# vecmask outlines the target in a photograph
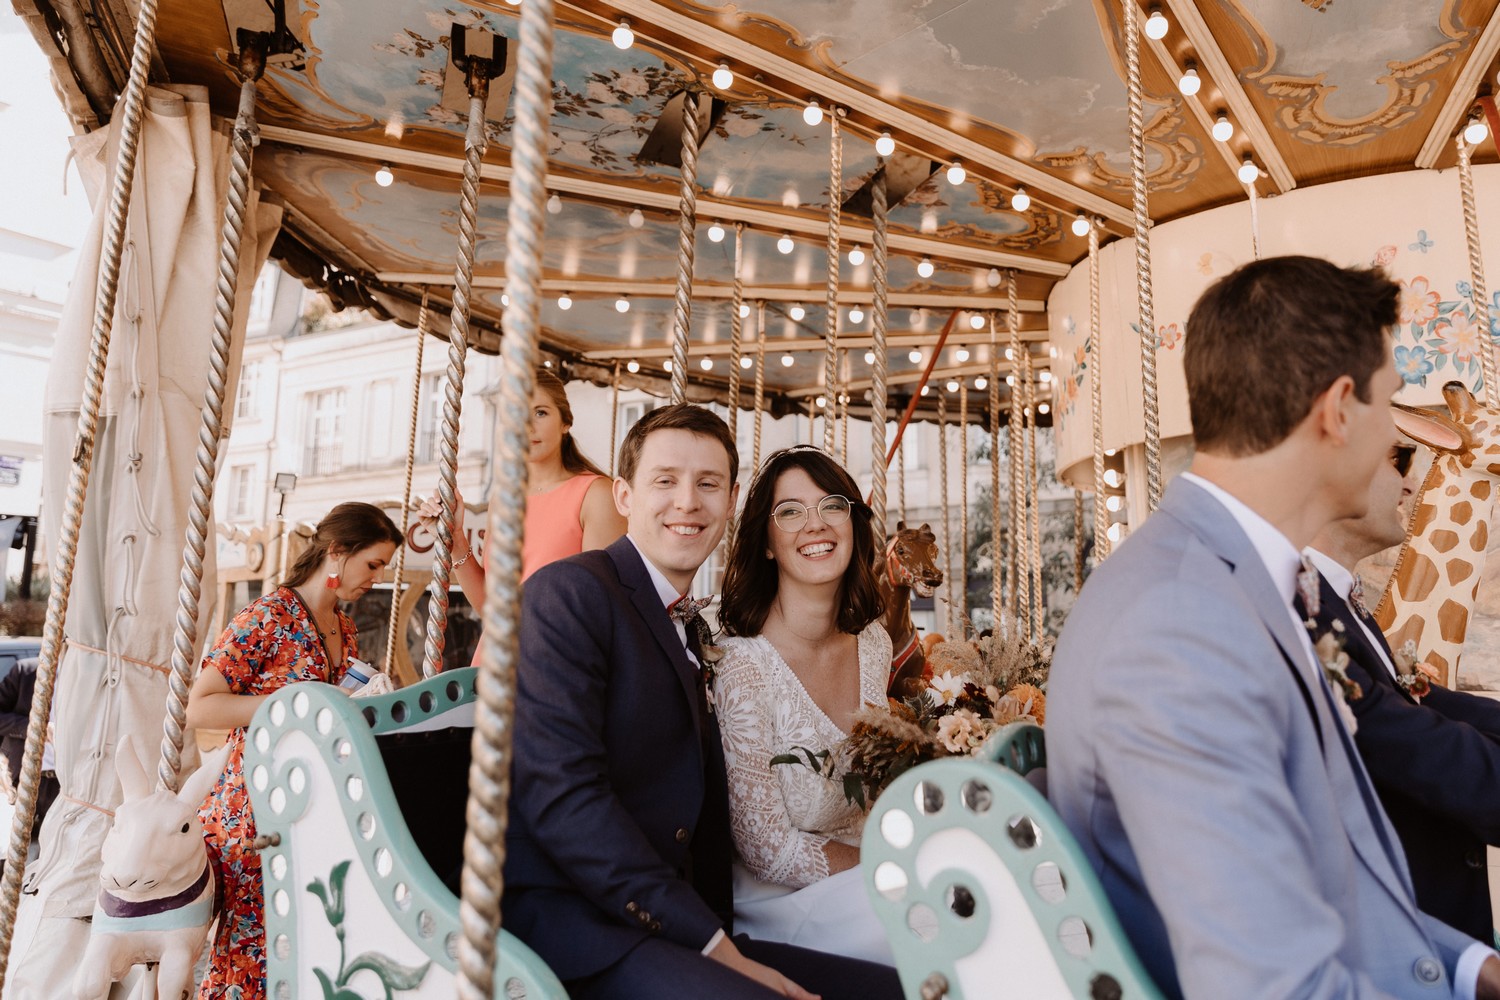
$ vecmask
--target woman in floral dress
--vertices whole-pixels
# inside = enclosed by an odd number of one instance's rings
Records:
[[[309,546],[292,567],[284,584],[240,611],[205,658],[187,707],[187,725],[203,729],[228,729],[230,751],[221,776],[200,809],[209,853],[223,886],[225,910],[221,913],[210,967],[199,995],[200,1000],[257,1000],[266,996],[266,972],[263,883],[259,855],[251,849],[256,833],[243,771],[245,728],[264,699],[290,682],[317,681],[339,684],[357,651],[355,625],[338,607],[338,601],[356,601],[377,582],[402,538],[388,516],[368,503],[345,503],[336,507],[321,521]]]
[[[891,950],[863,886],[858,868],[865,811],[844,798],[842,783],[808,767],[770,764],[771,758],[803,748],[812,753],[835,749],[848,734],[856,713],[866,704],[884,705],[892,655],[891,642],[880,620],[882,605],[873,570],[876,548],[870,509],[856,499],[859,488],[845,470],[818,448],[799,446],[772,454],[752,482],[729,555],[720,619],[726,633],[714,681],[714,696],[725,753],[732,829],[738,863],[735,869],[735,929],[758,938],[893,965]]]

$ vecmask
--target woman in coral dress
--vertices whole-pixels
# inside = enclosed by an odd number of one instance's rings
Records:
[[[221,775],[199,811],[210,856],[223,888],[224,902],[208,973],[199,994],[200,1000],[257,1000],[266,996],[266,968],[263,883],[259,855],[252,850],[256,832],[243,770],[245,728],[266,697],[288,684],[311,680],[339,684],[357,650],[357,634],[352,619],[337,607],[339,601],[356,601],[378,581],[401,539],[400,531],[381,510],[363,502],[337,505],[320,523],[310,545],[289,571],[285,584],[239,611],[205,658],[187,705],[187,724],[198,729],[229,729],[229,753]]]

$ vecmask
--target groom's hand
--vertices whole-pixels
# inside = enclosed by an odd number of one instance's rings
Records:
[[[726,935],[708,956],[779,994],[794,1000],[822,1000],[818,995],[810,993],[775,970],[745,957]]]

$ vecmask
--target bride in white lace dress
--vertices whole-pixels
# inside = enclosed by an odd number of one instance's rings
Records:
[[[716,665],[714,696],[726,756],[732,828],[738,860],[735,873],[736,932],[893,965],[890,947],[867,896],[858,866],[864,811],[846,801],[841,784],[805,766],[769,763],[773,757],[801,748],[814,753],[833,748],[846,736],[856,712],[866,704],[884,705],[892,651],[880,619],[881,607],[872,567],[875,548],[870,509],[857,500],[858,487],[841,466],[815,447],[801,446],[772,454],[751,486],[730,553],[720,613],[723,657]]]

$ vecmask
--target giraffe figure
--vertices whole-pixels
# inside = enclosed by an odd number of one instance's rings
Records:
[[[1452,381],[1442,387],[1449,414],[1394,404],[1396,424],[1404,435],[1432,450],[1436,456],[1417,496],[1408,537],[1399,554],[1393,576],[1374,614],[1394,650],[1414,640],[1418,658],[1439,670],[1441,683],[1451,686],[1464,645],[1467,627],[1485,562],[1490,518],[1500,480],[1500,410],[1482,406],[1461,382]]]

